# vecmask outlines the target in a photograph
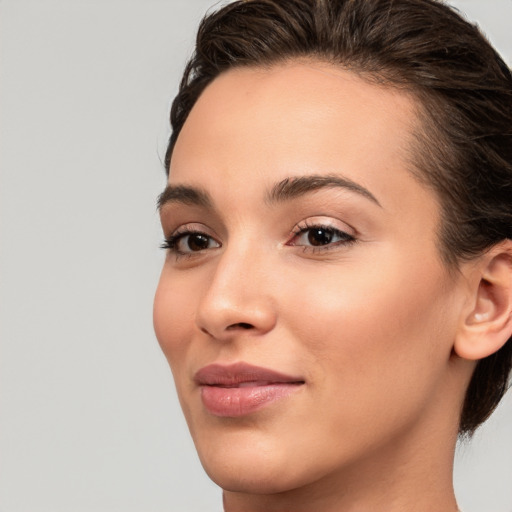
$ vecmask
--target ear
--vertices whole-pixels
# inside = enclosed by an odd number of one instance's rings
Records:
[[[472,360],[482,359],[498,351],[512,335],[512,240],[507,240],[496,245],[482,256],[472,268],[471,277],[471,297],[469,311],[464,313],[461,324],[456,337],[454,347],[455,353],[462,358]]]

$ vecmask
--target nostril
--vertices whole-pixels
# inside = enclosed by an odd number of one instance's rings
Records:
[[[245,322],[238,322],[240,323],[235,323],[228,325],[225,331],[248,330],[255,329],[255,325]],[[222,332],[215,334],[214,330],[210,331],[210,330],[204,327],[199,327],[201,332],[211,337],[216,338],[222,338]]]
[[[228,329],[235,329],[239,328],[244,329],[252,329],[253,327],[253,325],[244,322],[240,322],[240,323],[233,324],[228,327]]]

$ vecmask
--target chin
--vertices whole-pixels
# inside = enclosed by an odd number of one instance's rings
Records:
[[[291,463],[292,459],[280,443],[265,442],[247,438],[243,441],[243,436],[232,436],[224,442],[215,437],[210,438],[207,443],[196,443],[202,465],[209,477],[221,488],[228,491],[255,494],[272,494],[289,491],[306,483],[307,478],[301,478],[297,472],[292,470],[295,464]]]
[[[274,494],[283,493],[301,487],[306,483],[298,479],[287,473],[289,469],[276,471],[272,467],[272,463],[268,464],[260,462],[219,468],[213,465],[204,465],[205,470],[210,479],[224,490],[232,492],[251,494]]]
[[[269,474],[265,471],[266,467],[262,467],[262,471],[254,472],[254,468],[249,468],[245,471],[239,471],[217,472],[212,472],[206,471],[211,480],[224,490],[227,491],[248,494],[276,494],[289,491],[300,486],[291,482],[282,482],[273,478],[269,478]]]

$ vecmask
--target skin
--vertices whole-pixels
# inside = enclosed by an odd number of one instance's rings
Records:
[[[440,209],[435,195],[415,179],[410,171],[409,141],[416,124],[415,100],[403,92],[367,83],[352,73],[317,62],[297,62],[265,69],[246,68],[225,72],[205,90],[191,112],[178,139],[171,161],[169,184],[198,188],[209,197],[210,204],[170,194],[160,209],[165,237],[182,234],[176,249],[168,251],[155,298],[154,321],[157,337],[172,369],[180,401],[203,466],[211,478],[223,488],[226,512],[280,512],[457,511],[452,485],[452,462],[462,398],[475,364],[454,354],[454,340],[471,299],[468,272],[450,273],[441,261],[438,246]],[[305,383],[296,393],[240,418],[215,417],[204,408],[194,374],[205,365],[241,361],[302,377]],[[356,183],[370,193],[374,199],[353,187],[325,186],[291,197],[269,200],[269,191],[283,180],[315,176],[332,176]],[[355,242],[334,237],[330,244],[311,246],[311,225],[347,232]],[[208,247],[198,251],[186,230],[198,231],[207,235]]]

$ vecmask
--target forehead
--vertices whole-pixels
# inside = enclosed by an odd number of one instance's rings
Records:
[[[249,183],[252,190],[262,183],[266,186],[291,176],[312,173],[340,173],[368,188],[387,189],[387,176],[406,171],[411,134],[417,121],[415,100],[406,92],[394,88],[373,84],[342,68],[319,62],[295,62],[264,68],[237,68],[221,74],[205,90],[191,111],[178,138],[171,161],[169,182],[190,182],[211,188],[229,180],[230,187],[247,192]]]

